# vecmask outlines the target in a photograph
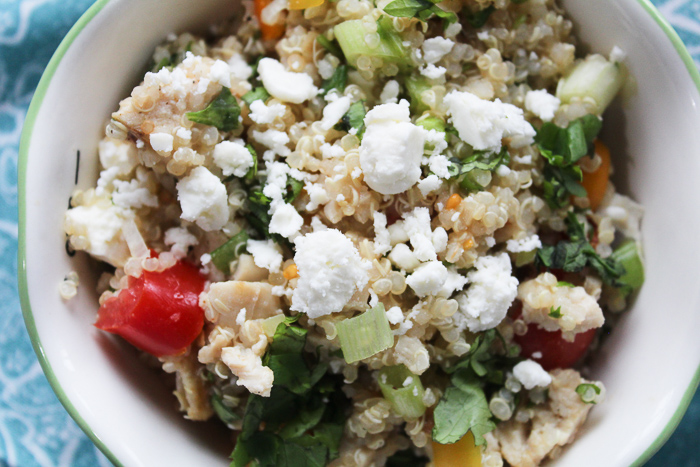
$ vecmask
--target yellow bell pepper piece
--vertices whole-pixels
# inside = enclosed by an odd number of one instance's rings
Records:
[[[324,0],[289,0],[289,10],[300,10],[309,8],[317,6],[323,4]]]
[[[434,442],[432,443],[433,451],[433,463],[434,467],[481,467],[481,449],[475,445],[474,436],[469,432],[457,442],[453,444],[441,444]]]

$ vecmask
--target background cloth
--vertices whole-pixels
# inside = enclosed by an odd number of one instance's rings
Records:
[[[75,424],[57,400],[43,374],[24,327],[17,291],[17,163],[18,147],[23,121],[34,90],[46,65],[60,41],[81,14],[92,4],[92,0],[0,0],[0,305],[0,417],[0,467],[107,466],[111,465]],[[648,467],[672,466],[680,467],[700,465],[700,392],[698,392],[682,422],[670,440],[649,463]],[[700,0],[652,0],[676,29],[692,54],[696,64],[700,65]]]

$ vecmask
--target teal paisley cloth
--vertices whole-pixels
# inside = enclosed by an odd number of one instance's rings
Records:
[[[17,155],[22,124],[33,93],[43,71],[59,42],[78,18],[91,4],[91,0],[0,0],[0,304],[0,435],[0,467],[89,467],[110,465],[67,414],[53,393],[42,372],[26,333],[21,315],[16,282],[17,260]],[[699,465],[700,399],[699,394],[694,400],[681,425],[668,443],[647,465],[655,467],[672,465],[678,467]],[[700,0],[653,0],[676,29],[687,45],[696,62],[700,65]]]

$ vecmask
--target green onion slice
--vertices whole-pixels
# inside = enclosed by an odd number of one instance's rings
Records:
[[[393,346],[394,340],[383,303],[379,303],[378,305],[358,316],[339,322],[336,327],[343,355],[347,363],[353,363],[370,357]]]
[[[379,373],[378,384],[385,399],[389,402],[396,413],[401,416],[407,418],[418,418],[425,412],[426,408],[422,400],[425,393],[424,388],[419,377],[414,374],[403,365],[384,367]]]

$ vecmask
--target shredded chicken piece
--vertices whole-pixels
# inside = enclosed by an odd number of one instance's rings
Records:
[[[245,347],[241,344],[234,345],[236,346],[224,348],[221,353],[221,359],[231,370],[238,378],[236,384],[245,387],[252,393],[260,395],[264,397],[269,397],[274,377],[273,371],[268,367],[262,365],[261,357],[252,349]]]
[[[163,357],[160,359],[163,364],[163,370],[169,373],[175,373],[176,377],[176,389],[174,393],[180,404],[180,410],[186,413],[186,418],[197,421],[203,421],[209,418],[214,414],[209,402],[207,386],[205,381],[199,374],[199,370],[200,366],[197,360],[197,353],[190,351],[182,355],[173,357]]]
[[[257,282],[227,281],[212,284],[208,292],[203,292],[200,296],[200,305],[205,311],[205,316],[210,322],[233,329],[235,333],[239,331],[241,325],[237,322],[240,311],[246,309],[245,319],[248,320],[268,318],[277,314],[280,307],[280,299],[272,294],[272,288],[270,284]]]
[[[267,269],[261,268],[256,265],[255,264],[252,256],[247,254],[243,254],[239,256],[237,266],[234,274],[233,279],[237,281],[256,282],[264,280],[268,278],[269,272]]]
[[[585,404],[576,392],[577,386],[586,382],[576,370],[555,370],[551,372],[552,382],[549,388],[549,398],[546,403],[535,407],[532,419],[524,423],[513,419],[499,424],[494,433],[486,438],[490,444],[484,454],[489,456],[489,466],[497,466],[497,452],[513,467],[533,467],[539,465],[547,456],[552,457],[560,452],[560,448],[572,442],[592,407],[592,404]]]
[[[604,322],[603,313],[595,298],[588,294],[583,287],[557,286],[558,280],[552,273],[542,273],[536,278],[522,283],[518,289],[518,297],[523,303],[522,319],[528,323],[536,323],[548,331],[564,331],[564,337],[573,340],[573,335],[595,328],[601,327]],[[557,318],[550,316],[551,311],[557,311],[561,312],[561,317]]]

